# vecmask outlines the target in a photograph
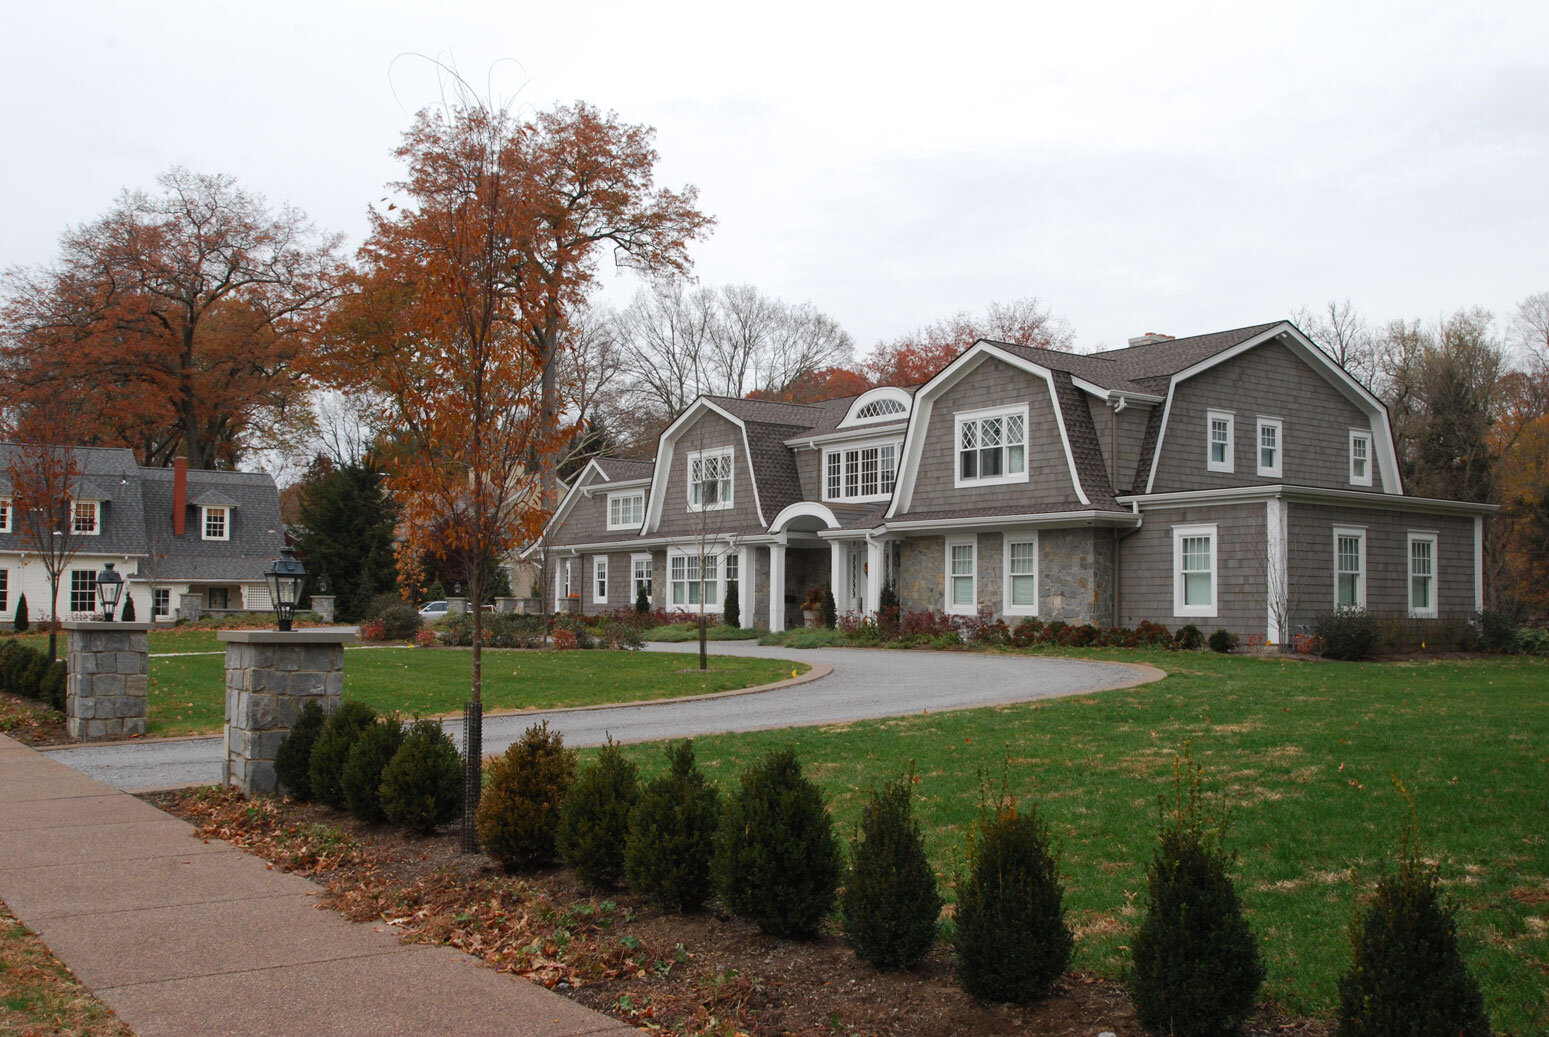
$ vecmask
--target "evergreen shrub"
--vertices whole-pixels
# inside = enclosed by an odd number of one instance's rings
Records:
[[[1323,656],[1337,660],[1356,661],[1370,658],[1378,652],[1382,643],[1382,626],[1377,618],[1360,609],[1343,608],[1319,617],[1316,627],[1316,635],[1321,642]]]
[[[68,673],[66,661],[59,660],[47,665],[40,686],[39,698],[51,708],[63,712],[66,706]]]
[[[1065,920],[1058,857],[1035,805],[1023,812],[1004,786],[998,796],[985,795],[971,836],[966,869],[957,875],[954,947],[959,986],[980,1000],[1023,1003],[1045,997],[1068,964],[1074,938]]]
[[[420,718],[409,727],[398,750],[381,774],[380,793],[382,809],[387,820],[422,835],[431,834],[436,828],[462,816],[463,760],[451,738],[436,720]]]
[[[133,595],[127,594],[124,597],[124,604],[119,618],[121,622],[133,622],[136,618],[136,614]]]
[[[12,638],[0,642],[0,690],[14,694],[10,680],[10,669],[15,658],[25,647]]]
[[[1179,628],[1174,635],[1174,645],[1183,650],[1199,650],[1205,646],[1205,636],[1196,624],[1190,623]]]
[[[719,792],[696,767],[691,739],[667,746],[668,772],[644,785],[630,816],[624,856],[625,875],[631,890],[663,907],[685,911],[699,908],[711,893],[711,866],[720,812]]]
[[[365,611],[363,620],[381,622],[385,640],[409,640],[421,627],[423,622],[416,609],[402,598],[397,592],[385,592],[372,598]]]
[[[561,858],[583,882],[600,889],[615,886],[624,878],[624,858],[631,814],[639,795],[638,767],[626,758],[610,738],[593,763],[578,774],[561,804],[556,843]]]
[[[1234,652],[1239,645],[1239,638],[1224,628],[1220,628],[1211,634],[1208,640],[1208,644],[1211,650],[1218,653],[1225,654]]]
[[[313,799],[338,809],[346,809],[348,805],[342,782],[343,771],[355,741],[376,719],[376,711],[367,704],[356,701],[344,701],[326,720],[313,745],[309,760],[309,778]]]
[[[821,617],[822,625],[829,629],[834,629],[837,621],[837,606],[831,588],[824,587],[821,603]]]
[[[651,606],[649,597],[643,584],[637,588],[634,606],[634,612],[640,615],[648,614],[651,610]]]
[[[34,652],[21,676],[21,694],[26,697],[41,700],[43,696],[43,683],[52,662],[44,653]]]
[[[287,735],[277,749],[274,764],[277,781],[281,790],[300,802],[313,799],[310,769],[312,751],[328,717],[318,701],[309,701],[303,707]]]
[[[1229,874],[1235,856],[1225,850],[1227,819],[1224,804],[1208,805],[1203,792],[1201,769],[1186,752],[1176,764],[1173,804],[1167,808],[1159,797],[1159,844],[1147,869],[1147,911],[1131,944],[1133,964],[1129,987],[1139,1023],[1152,1033],[1199,1037],[1237,1032],[1250,1013],[1266,972]]]
[[[340,782],[348,808],[355,817],[366,823],[379,823],[386,820],[380,796],[382,774],[403,743],[405,732],[401,720],[394,715],[378,719],[363,730],[352,746],[341,774]]]
[[[1522,650],[1522,640],[1519,627],[1515,617],[1511,612],[1500,610],[1488,609],[1478,614],[1479,643],[1481,650],[1492,653],[1515,654]]]
[[[942,899],[925,850],[923,834],[911,811],[913,775],[911,771],[873,792],[863,810],[840,903],[845,939],[857,956],[877,968],[910,968],[923,959],[935,941]]]
[[[22,593],[18,597],[13,622],[13,629],[18,632],[24,632],[29,628],[30,618],[26,595]]]
[[[833,906],[842,867],[841,851],[819,788],[803,775],[794,748],[773,749],[762,762],[752,765],[742,773],[739,790],[730,797],[723,813],[714,864],[717,888],[722,899],[733,912],[772,936],[807,938],[817,935],[821,922]]]
[[[564,748],[562,734],[550,730],[546,721],[533,726],[487,769],[488,779],[475,817],[480,846],[509,873],[535,870],[553,862],[560,805],[573,779],[576,765],[574,752]]]
[[[726,625],[735,628],[741,628],[739,581],[735,580],[727,580],[723,604],[722,622]]]
[[[1411,1034],[1426,1037],[1487,1037],[1494,1032],[1485,1013],[1481,991],[1458,947],[1455,908],[1444,900],[1438,888],[1438,869],[1421,861],[1415,826],[1406,828],[1397,872],[1379,879],[1375,897],[1364,914],[1352,919],[1350,930],[1353,953],[1350,969],[1339,981],[1338,1037],[1394,1037]]]

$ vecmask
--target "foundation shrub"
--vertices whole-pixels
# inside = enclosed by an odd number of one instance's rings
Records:
[[[429,835],[438,827],[457,819],[462,813],[462,758],[451,738],[436,720],[420,718],[409,727],[399,748],[382,772],[380,790],[381,807],[387,820],[418,834]]]
[[[488,777],[476,816],[478,839],[485,850],[508,873],[532,871],[553,862],[560,805],[574,777],[576,760],[574,752],[564,747],[561,733],[550,730],[546,721],[528,728],[522,737],[488,767]]]
[[[997,619],[989,608],[981,607],[975,615],[963,619],[959,629],[960,635],[965,642],[982,645],[997,646],[1010,644],[1010,631],[1004,621]]]
[[[642,584],[637,590],[633,611],[636,615],[643,616],[649,614],[651,607],[648,594]]]
[[[1320,616],[1317,622],[1315,636],[1321,644],[1321,655],[1337,660],[1354,661],[1368,659],[1377,654],[1382,645],[1382,628],[1377,618],[1360,609],[1341,609]]]
[[[960,634],[954,630],[950,630],[929,640],[930,647],[940,650],[960,647],[964,644]]]
[[[771,935],[790,938],[812,938],[833,906],[842,865],[841,852],[819,788],[804,776],[793,748],[773,749],[762,762],[750,766],[741,776],[739,788],[729,799],[722,817],[714,864],[717,889],[731,911]]]
[[[1179,650],[1196,651],[1204,648],[1206,639],[1204,634],[1196,624],[1190,623],[1181,627],[1173,634],[1173,646]]]
[[[610,739],[591,765],[580,771],[561,804],[556,835],[556,844],[560,857],[581,880],[594,887],[605,889],[618,885],[624,875],[624,858],[629,829],[629,819],[639,795],[638,767],[622,755],[617,745]]]
[[[821,621],[823,626],[829,629],[834,629],[837,621],[837,606],[831,588],[825,587],[822,594],[821,603]]]
[[[625,874],[631,890],[662,907],[683,911],[698,909],[710,895],[712,858],[720,814],[719,792],[697,768],[691,739],[667,746],[668,771],[644,785],[630,815],[624,855]]]
[[[1238,637],[1224,628],[1219,628],[1210,635],[1207,646],[1214,652],[1222,654],[1229,654],[1236,651],[1240,643]]]
[[[1057,855],[1035,805],[1023,812],[1003,785],[998,795],[983,794],[979,814],[971,832],[966,863],[957,876],[954,945],[958,983],[966,992],[980,1000],[1024,1003],[1044,997],[1068,963],[1074,939],[1065,919]]]
[[[900,615],[898,632],[901,637],[914,637],[921,636],[933,638],[955,630],[954,618],[938,610],[909,610]]]
[[[1479,634],[1479,646],[1482,651],[1503,654],[1515,654],[1521,651],[1522,643],[1515,615],[1507,611],[1488,609],[1480,613],[1477,618]]]
[[[1134,630],[1137,646],[1169,646],[1173,644],[1173,637],[1164,625],[1146,620],[1141,622]]]
[[[314,797],[310,777],[310,764],[313,748],[328,718],[319,702],[311,701],[305,704],[289,732],[276,751],[274,766],[277,780],[282,791],[298,801],[309,801]]]
[[[1131,943],[1132,963],[1129,987],[1139,1023],[1152,1033],[1199,1037],[1236,1033],[1251,1011],[1266,972],[1228,872],[1235,858],[1224,849],[1227,827],[1224,803],[1206,804],[1200,767],[1185,754],[1175,768],[1173,804],[1169,807],[1160,803],[1159,843],[1147,870],[1147,910]]]
[[[24,632],[29,628],[30,622],[29,610],[25,593],[18,596],[13,622],[13,629],[17,632]]]
[[[352,746],[341,774],[340,782],[350,813],[363,822],[375,824],[386,820],[380,795],[382,773],[403,744],[405,732],[401,720],[394,715],[378,719],[363,730]]]
[[[577,636],[572,629],[560,628],[554,631],[552,637],[552,644],[555,650],[561,651],[576,650],[579,646]]]
[[[376,720],[376,711],[371,707],[359,701],[345,701],[327,718],[312,747],[309,764],[309,777],[313,798],[331,807],[346,809],[348,804],[342,783],[343,771],[355,742]]]
[[[383,637],[388,640],[410,640],[423,623],[416,609],[394,591],[375,596],[368,604],[363,615],[363,620],[381,622],[383,631]]]
[[[840,902],[845,939],[857,956],[877,968],[908,968],[920,963],[935,941],[942,899],[926,853],[920,824],[912,817],[911,801],[914,778],[912,770],[873,792],[863,809]]]
[[[574,648],[588,650],[595,647],[595,639],[592,631],[586,621],[581,617],[572,615],[557,615],[551,622],[551,636],[556,637],[556,646],[561,631],[568,632],[574,639]]]
[[[1016,647],[1022,648],[1031,647],[1040,643],[1045,629],[1045,624],[1037,618],[1027,618],[1020,621],[1011,632],[1011,643]]]
[[[1090,623],[1065,627],[1059,634],[1058,643],[1065,647],[1089,647],[1095,645],[1100,637],[1100,631]]]
[[[741,627],[739,580],[727,580],[725,587],[723,606],[722,621],[725,625],[736,628]]]
[[[638,629],[620,623],[610,622],[598,637],[599,646],[607,649],[618,650],[638,650],[643,648],[644,642]]]
[[[1426,864],[1419,854],[1417,831],[1412,823],[1405,831],[1397,872],[1382,876],[1369,907],[1351,922],[1352,959],[1350,969],[1339,981],[1338,1037],[1383,1037],[1402,1034],[1486,1037],[1494,1032],[1485,1013],[1481,991],[1458,947],[1455,908],[1440,895],[1438,867]]]

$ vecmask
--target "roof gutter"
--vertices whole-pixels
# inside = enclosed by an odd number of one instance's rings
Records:
[[[1493,514],[1501,510],[1499,505],[1478,503],[1363,491],[1278,484],[1260,486],[1232,487],[1223,489],[1127,495],[1116,498],[1119,503],[1138,508],[1158,509],[1213,504],[1258,503],[1277,498],[1299,503],[1351,505],[1387,510],[1413,510],[1474,516]]]

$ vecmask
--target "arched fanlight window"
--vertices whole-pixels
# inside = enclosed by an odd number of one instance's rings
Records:
[[[863,406],[855,415],[855,420],[862,420],[873,419],[907,412],[907,407],[899,400],[888,397],[884,397],[872,401]]]

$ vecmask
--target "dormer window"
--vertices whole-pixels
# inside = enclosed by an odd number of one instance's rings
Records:
[[[229,540],[229,509],[223,506],[203,506],[202,510],[202,535],[204,540]]]
[[[79,535],[100,535],[100,501],[90,500],[78,500],[73,502],[72,513],[72,533]]]
[[[1350,434],[1349,447],[1349,481],[1352,485],[1369,486],[1373,484],[1371,467],[1372,437],[1369,432],[1352,430]]]
[[[689,453],[688,461],[688,506],[690,511],[704,511],[730,508],[733,503],[733,488],[732,477],[734,453],[732,448]]]
[[[855,416],[857,420],[868,420],[884,418],[893,415],[902,415],[907,413],[907,407],[898,400],[890,398],[881,398],[865,405],[858,410]]]
[[[1232,473],[1234,469],[1234,416],[1231,412],[1217,411],[1208,411],[1207,416],[1207,471]]]
[[[852,447],[837,447],[824,451],[824,471],[823,500],[828,501],[885,499],[891,495],[896,479],[898,443],[891,442]]]
[[[840,429],[859,424],[897,422],[907,419],[910,411],[911,397],[905,390],[894,387],[878,387],[863,394],[855,399],[845,417],[839,424]]]
[[[1026,481],[1026,432],[1028,408],[1024,406],[956,415],[957,462],[955,486],[980,485]]]
[[[12,532],[12,509],[11,498],[4,497],[0,499],[0,532],[7,533]]]
[[[607,530],[638,529],[644,518],[644,491],[634,492],[609,494],[607,498]]]

